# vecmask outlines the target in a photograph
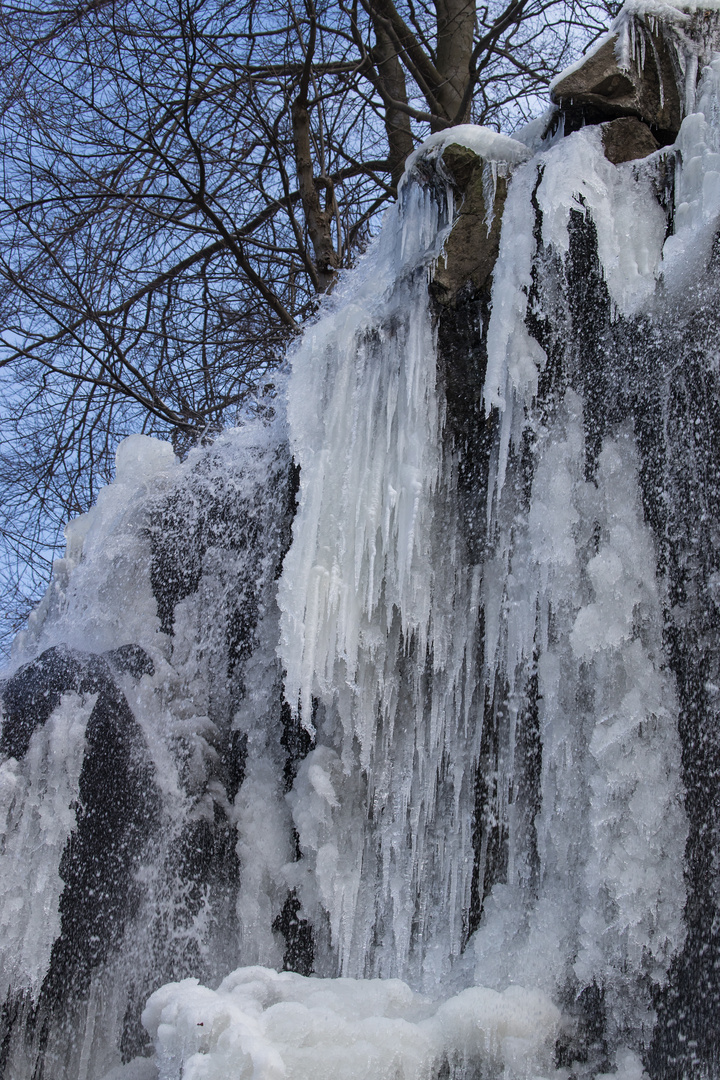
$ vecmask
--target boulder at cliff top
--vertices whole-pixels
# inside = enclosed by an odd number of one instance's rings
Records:
[[[561,76],[551,89],[552,100],[559,105],[565,117],[565,132],[577,129],[587,123],[596,123],[621,117],[636,117],[649,125],[662,146],[674,142],[682,119],[682,111],[675,60],[666,36],[658,30],[650,30],[641,19],[635,18],[635,33],[645,46],[625,64],[618,61],[619,34],[612,33],[595,50],[587,55],[583,63]]]

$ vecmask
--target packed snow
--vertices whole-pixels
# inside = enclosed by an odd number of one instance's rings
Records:
[[[318,979],[251,966],[232,973],[213,991],[191,979],[164,987],[151,996],[142,1018],[156,1045],[159,1080],[252,1080],[337,1080],[338,1075],[360,1080],[427,1080],[449,1065],[454,1073],[466,1061],[511,1078],[530,1076],[539,1066],[551,1064],[553,1043],[560,1019],[559,1011],[544,995],[513,986],[501,993],[475,986],[439,1003],[417,994],[399,980]]]

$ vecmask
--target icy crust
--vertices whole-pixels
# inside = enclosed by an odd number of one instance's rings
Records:
[[[510,481],[497,509],[498,538],[488,570],[484,595],[487,683],[490,693],[502,678],[509,680],[509,702],[521,701],[526,678],[536,665],[539,734],[542,745],[541,805],[534,822],[541,873],[537,897],[527,905],[527,833],[517,808],[509,812],[509,879],[492,892],[475,943],[477,979],[499,986],[519,980],[553,994],[571,974],[582,987],[602,981],[610,1045],[637,1041],[639,1031],[651,1032],[654,1018],[648,984],[661,984],[684,939],[683,856],[688,827],[683,802],[677,697],[662,649],[662,596],[651,532],[644,521],[638,478],[638,456],[629,425],[604,441],[595,482],[584,479],[585,453],[581,399],[568,390],[552,424],[538,431],[537,465],[524,525],[514,506]],[[511,749],[505,791],[518,784]]]
[[[527,327],[541,312],[532,274],[538,253],[567,266],[571,214],[594,222],[602,271],[617,314],[630,318],[652,307],[660,284],[678,304],[718,219],[718,59],[702,73],[696,111],[682,123],[674,236],[652,186],[652,164],[609,165],[598,132],[585,128],[531,158],[522,144],[473,129],[459,139],[484,158],[514,162],[494,280],[484,401],[498,427],[490,462],[487,547],[482,565],[470,564],[455,499],[457,461],[443,444],[444,404],[426,283],[453,221],[452,190],[438,174],[406,184],[372,251],[338,288],[293,354],[288,400],[291,449],[300,468],[299,506],[275,604],[289,463],[285,420],[230,433],[180,467],[169,446],[135,437],[120,448],[116,482],[68,533],[68,550],[47,600],[18,649],[18,661],[60,641],[94,652],[136,642],[153,654],[155,672],[121,684],[146,739],[164,802],[157,868],[146,868],[147,903],[134,927],[132,978],[148,984],[150,959],[167,951],[169,970],[194,970],[208,984],[238,961],[281,967],[285,959],[278,921],[291,889],[312,932],[315,978],[242,968],[213,991],[193,979],[167,985],[152,996],[145,1014],[162,1080],[239,1076],[423,1077],[451,1074],[550,1075],[559,1020],[555,1002],[595,984],[603,991],[607,1038],[619,1077],[640,1080],[639,1050],[654,1025],[652,998],[683,942],[685,820],[675,688],[662,650],[664,595],[640,494],[638,449],[630,426],[616,424],[605,433],[589,480],[581,397],[569,389],[536,403],[547,356]],[[32,994],[41,983],[58,926],[59,860],[71,830],[89,701],[67,697],[32,741],[26,762],[0,766],[0,806],[7,828],[1,926],[7,935],[5,970]],[[227,821],[240,887],[172,879],[173,853],[196,827],[210,829]],[[196,543],[203,558],[162,617],[153,590],[149,526],[158,506],[173,520],[191,564]],[[286,696],[315,740],[286,793],[280,682],[284,665]],[[100,1074],[90,1029],[121,1032],[126,1000],[96,992],[83,1052],[87,1072]],[[243,746],[244,778],[230,793],[219,748]],[[422,158],[431,165],[457,132],[436,136]],[[484,902],[480,927],[468,938],[472,899]],[[480,822],[478,778],[495,792]],[[498,834],[508,858],[498,869],[489,850]],[[152,1066],[137,1061],[115,1075],[149,1076]],[[231,642],[227,628],[239,613],[245,639]],[[226,508],[214,515],[204,512],[220,491]],[[476,981],[440,1005],[436,998]],[[431,994],[421,998],[396,976]],[[534,738],[539,777],[531,776]]]
[[[208,895],[200,916],[196,939],[208,954],[208,968],[216,979],[227,970],[228,956],[281,967],[284,947],[282,936],[273,929],[289,892],[284,869],[294,858],[291,812],[285,800],[284,770],[287,759],[281,710],[281,671],[278,660],[279,614],[276,602],[277,577],[289,531],[291,465],[282,397],[275,402],[275,419],[251,422],[220,437],[209,449],[191,455],[172,493],[176,531],[169,543],[170,556],[188,547],[188,569],[197,576],[196,585],[173,606],[172,652],[167,667],[158,669],[150,697],[150,680],[144,680],[143,716],[163,710],[162,730],[173,754],[172,769],[183,797],[181,823],[204,822],[209,828],[221,816],[232,830],[230,844],[243,873],[226,898]],[[240,790],[226,790],[223,764],[241,762]],[[228,910],[217,909],[228,901]]]
[[[419,182],[406,188],[401,212],[387,221],[381,242],[395,251],[395,284],[364,292],[366,276],[343,308],[308,335],[293,358],[289,403],[292,447],[301,467],[301,500],[280,590],[286,693],[307,723],[313,699],[319,701],[316,747],[301,766],[289,800],[303,856],[291,881],[313,926],[330,929],[318,942],[316,965],[322,973],[399,975],[427,988],[469,976],[462,942],[473,867],[492,880],[486,849],[478,852],[467,824],[478,813],[473,782],[484,723],[500,729],[496,812],[508,835],[508,879],[489,893],[476,943],[476,981],[501,989],[515,982],[538,986],[553,997],[569,985],[603,983],[613,1044],[636,1043],[653,1025],[648,985],[661,982],[682,941],[682,853],[686,836],[674,685],[665,671],[660,638],[637,627],[663,625],[652,541],[639,504],[636,452],[628,432],[612,434],[601,454],[600,491],[583,480],[582,404],[569,398],[555,428],[544,433],[534,409],[546,353],[528,331],[534,268],[538,247],[562,268],[568,262],[572,214],[595,224],[600,262],[616,314],[629,318],[648,308],[657,292],[668,220],[655,191],[652,164],[614,166],[604,157],[600,130],[583,129],[515,167],[505,208],[488,336],[485,408],[500,411],[486,510],[491,542],[483,567],[468,567],[453,507],[454,464],[442,449],[442,396],[435,382],[436,354],[424,285],[430,251],[437,250],[447,220]],[[523,804],[523,775],[515,775],[514,755],[536,649],[543,770],[541,810]],[[536,476],[529,509],[518,507],[517,456],[528,433],[534,432]],[[656,816],[639,783],[652,774],[661,810]],[[484,672],[476,665],[479,609],[484,619]],[[597,689],[580,721],[576,712],[589,678]],[[487,710],[500,686],[509,688],[491,722]],[[452,853],[437,844],[438,829],[455,837]],[[412,275],[407,237],[416,237],[416,270]],[[556,500],[552,494],[553,473],[568,481]],[[600,550],[589,553],[598,528]]]
[[[602,983],[609,1044],[639,1046],[655,1024],[650,985],[661,985],[684,940],[683,854],[688,832],[682,785],[677,693],[662,650],[663,597],[652,536],[645,522],[638,478],[639,456],[629,426],[606,435],[593,481],[585,479],[584,401],[569,389],[546,411],[536,403],[547,356],[528,328],[532,321],[559,315],[544,310],[532,276],[552,259],[561,277],[568,264],[571,214],[593,222],[601,271],[617,315],[630,319],[673,297],[678,304],[707,255],[718,217],[718,59],[703,71],[697,94],[699,112],[686,117],[681,128],[672,236],[653,181],[653,161],[612,166],[603,156],[600,130],[589,127],[565,138],[516,169],[509,185],[494,281],[485,390],[486,410],[499,410],[499,432],[491,465],[487,518],[492,544],[482,577],[487,694],[507,684],[511,727],[499,790],[510,793],[498,809],[509,830],[508,878],[490,891],[475,941],[476,979],[500,988],[517,979],[553,994],[575,979],[580,986]],[[530,826],[522,807],[522,775],[516,776],[515,731],[522,731],[529,679],[537,678],[538,733],[542,749],[541,801]],[[518,507],[519,457],[531,441],[534,479],[526,508]],[[529,907],[527,885],[532,879],[541,883]],[[572,348],[563,361],[573,370]]]
[[[151,575],[153,517],[164,505],[174,501],[175,516],[182,512],[184,499],[189,518],[196,518],[203,508],[195,505],[196,495],[191,491],[193,474],[204,475],[214,466],[217,470],[219,487],[230,485],[240,501],[251,496],[273,472],[287,443],[283,408],[279,406],[275,420],[249,421],[242,427],[227,430],[208,448],[195,448],[181,465],[170,443],[142,435],[132,435],[121,441],[116,452],[116,469],[114,481],[100,491],[94,507],[65,526],[66,555],[54,563],[52,581],[43,600],[29,617],[27,629],[18,635],[13,645],[12,668],[58,643],[97,654],[132,642],[155,654],[167,655],[169,643],[161,629]],[[184,612],[177,611],[178,625]]]
[[[716,0],[681,0],[677,3],[670,3],[665,0],[626,0],[621,14],[634,15],[648,15],[661,18],[682,20],[683,14],[707,11],[720,11],[720,3]]]
[[[612,30],[616,31],[622,28],[628,20],[634,17],[682,26],[686,24],[692,15],[699,12],[720,12],[720,0],[682,0],[676,3],[671,3],[666,0],[626,0],[621,10],[613,22]]]
[[[297,1080],[431,1080],[449,1066],[452,1074],[466,1067],[513,1080],[549,1071],[560,1017],[558,1010],[543,994],[512,986],[502,993],[476,986],[439,1003],[418,995],[400,980],[315,979],[256,967],[237,969],[214,992],[191,979],[165,986],[150,997],[142,1019],[155,1045],[160,1080]]]

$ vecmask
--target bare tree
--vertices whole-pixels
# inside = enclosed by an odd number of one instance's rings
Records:
[[[92,0],[79,3],[5,0],[0,11],[0,121],[3,152],[0,185],[0,368],[5,404],[0,451],[6,616],[14,627],[47,579],[52,553],[66,518],[85,510],[111,472],[114,446],[130,430],[171,437],[180,453],[254,407],[290,339],[371,236],[383,208],[394,198],[407,155],[428,131],[470,120],[510,130],[533,112],[549,79],[606,25],[610,0],[511,0],[478,7],[473,0],[333,0],[278,0],[271,6],[248,0]]]

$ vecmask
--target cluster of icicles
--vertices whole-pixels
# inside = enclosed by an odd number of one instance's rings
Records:
[[[638,1049],[638,1033],[652,1029],[648,987],[663,976],[683,939],[682,859],[687,829],[682,803],[676,695],[662,650],[662,601],[652,535],[644,521],[633,432],[627,424],[606,437],[595,478],[586,480],[582,400],[569,388],[547,416],[534,406],[545,355],[525,325],[534,249],[535,205],[542,211],[544,245],[563,256],[568,249],[568,216],[581,194],[596,224],[606,281],[618,309],[630,315],[653,295],[667,224],[647,177],[613,167],[603,156],[599,132],[588,128],[516,166],[506,204],[489,327],[485,402],[499,417],[490,466],[486,551],[480,564],[470,565],[455,497],[455,459],[442,443],[443,407],[426,283],[444,236],[444,208],[419,185],[407,186],[398,219],[384,226],[381,267],[416,236],[421,244],[411,266],[396,257],[392,287],[368,274],[329,318],[309,333],[294,358],[288,401],[293,452],[301,467],[301,499],[280,590],[286,694],[308,716],[312,697],[319,700],[317,746],[304,762],[291,800],[307,874],[296,881],[303,906],[318,926],[327,912],[330,932],[327,970],[354,977],[399,976],[432,995],[441,986],[529,987],[555,998],[570,981],[589,986],[601,971],[610,1040],[615,1047]],[[473,874],[485,876],[488,851],[475,851],[476,777],[484,723],[497,727],[492,784],[507,853],[504,877],[486,896],[480,928],[467,940]],[[533,680],[540,748],[539,806],[532,802],[527,761],[518,761]],[[530,437],[534,462],[530,498],[522,498],[521,447]],[[483,156],[482,135],[454,132]],[[515,163],[530,155],[510,146]]]

